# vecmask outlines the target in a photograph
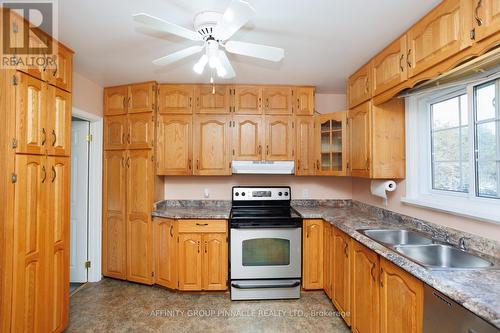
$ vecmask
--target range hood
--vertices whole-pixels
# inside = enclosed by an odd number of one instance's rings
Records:
[[[294,161],[232,161],[232,173],[235,174],[294,174]]]

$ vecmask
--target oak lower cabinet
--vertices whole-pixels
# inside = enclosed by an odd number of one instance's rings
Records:
[[[376,333],[380,331],[379,288],[379,275],[380,269],[379,258],[377,254],[353,239],[351,242],[351,328],[353,332],[360,333]]]
[[[231,175],[231,170],[230,165],[231,161],[230,148],[231,144],[230,127],[231,117],[223,115],[201,115],[194,118],[194,135],[193,148],[195,165],[194,170],[194,175]]]
[[[192,115],[158,115],[157,131],[158,135],[157,148],[157,162],[156,171],[157,175],[193,175],[192,150],[192,133],[193,123]]]
[[[323,288],[328,297],[332,300],[332,292],[333,288],[332,284],[333,260],[333,228],[327,221],[323,221],[324,226],[323,239]]]
[[[421,333],[423,321],[423,282],[414,277],[410,274],[383,258],[380,258],[380,268],[381,272],[380,277],[380,333]]]
[[[155,269],[155,283],[168,288],[175,289],[178,287],[178,267],[177,225],[174,220],[162,218],[154,218],[153,221],[154,247]]]
[[[179,256],[178,260],[179,272],[179,290],[189,290],[193,291],[198,290],[202,290],[202,260],[203,254],[201,249],[202,245],[202,235],[197,233],[183,233],[178,235]]]
[[[332,291],[333,295],[332,299],[333,303],[344,319],[349,327],[351,323],[350,311],[351,313],[351,292],[350,288],[351,276],[351,265],[349,256],[350,248],[350,237],[346,234],[333,226],[333,241],[331,241],[331,246],[333,246],[333,258]]]
[[[303,220],[303,258],[306,258],[303,261],[302,284],[304,289],[312,290],[319,289],[323,289],[323,239],[324,235],[323,230],[323,220]]]

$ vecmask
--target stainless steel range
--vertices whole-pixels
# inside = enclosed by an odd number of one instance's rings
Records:
[[[232,187],[232,208],[230,216],[230,256],[231,300],[300,298],[302,233],[302,218],[291,206],[291,187]]]

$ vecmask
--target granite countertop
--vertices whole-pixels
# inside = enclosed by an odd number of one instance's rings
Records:
[[[209,200],[205,201],[183,200],[166,200],[155,204],[155,207],[152,213],[152,217],[160,217],[174,219],[228,219],[230,214],[231,204],[229,201],[221,201]]]

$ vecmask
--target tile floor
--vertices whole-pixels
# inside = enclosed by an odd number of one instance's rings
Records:
[[[191,332],[242,332],[325,332],[342,333],[350,331],[336,312],[330,301],[323,292],[303,292],[300,300],[263,301],[245,301],[231,302],[228,293],[199,294],[173,292],[158,286],[146,286],[107,278],[98,283],[89,283],[70,298],[70,323],[66,332]]]

